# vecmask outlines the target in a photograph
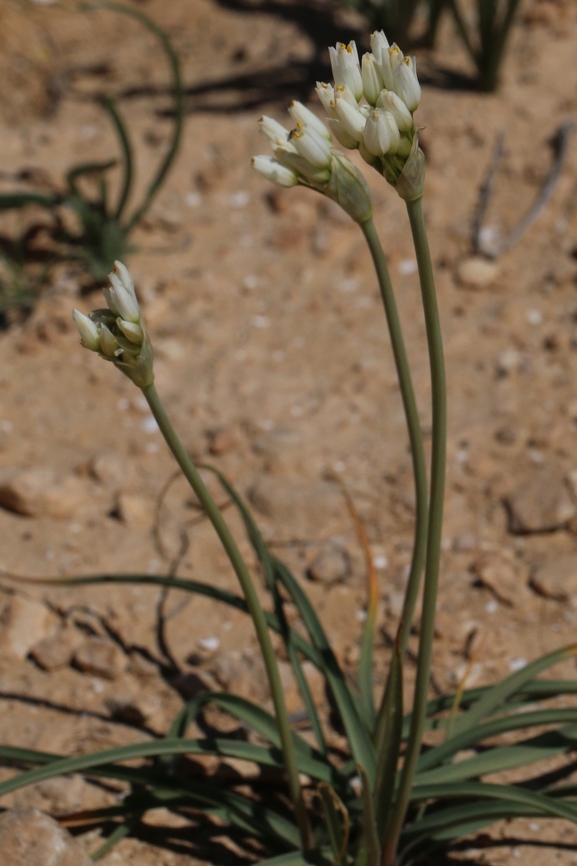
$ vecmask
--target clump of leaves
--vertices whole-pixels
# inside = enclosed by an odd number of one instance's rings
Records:
[[[165,737],[75,757],[0,746],[1,761],[32,768],[0,784],[0,795],[58,775],[80,772],[89,777],[120,780],[130,785],[130,793],[116,806],[86,814],[86,825],[108,827],[108,838],[92,856],[98,860],[128,833],[135,831],[148,810],[160,807],[208,822],[202,838],[223,835],[223,820],[234,838],[272,866],[302,866],[306,863],[379,866],[405,866],[499,820],[520,817],[562,818],[577,823],[577,785],[561,783],[573,770],[567,763],[552,776],[550,768],[514,785],[483,782],[486,775],[549,761],[573,753],[577,739],[577,706],[560,706],[556,699],[577,695],[577,681],[541,679],[537,675],[577,654],[576,645],[547,654],[493,686],[475,688],[430,700],[427,710],[427,730],[445,732],[443,741],[422,751],[410,798],[411,804],[400,835],[397,853],[389,860],[387,843],[401,772],[397,766],[406,746],[412,716],[403,714],[402,665],[397,647],[393,648],[388,685],[377,711],[373,704],[372,651],[376,619],[368,609],[356,684],[342,670],[322,625],[303,588],[285,564],[269,551],[243,500],[223,476],[218,476],[239,512],[260,563],[273,608],[266,615],[269,628],[281,635],[315,740],[314,746],[295,729],[293,733],[299,771],[305,779],[305,794],[314,848],[303,852],[296,823],[284,797],[284,767],[277,721],[272,715],[244,698],[223,692],[205,692],[187,703]],[[210,597],[234,609],[247,612],[245,599],[207,583],[167,576],[111,575],[58,580],[63,585],[133,583],[160,585]],[[251,784],[192,778],[178,756],[212,755],[253,761],[263,772],[263,781]],[[325,719],[313,699],[303,664],[307,660],[322,673],[348,744],[348,755],[330,745]],[[240,721],[245,735],[188,737],[188,729],[210,703]],[[286,605],[298,613],[298,621],[287,620]],[[126,760],[142,759],[138,767]]]
[[[365,18],[371,30],[384,30],[391,42],[397,43],[402,50],[406,51],[414,41],[413,29],[417,11],[419,6],[426,5],[427,23],[425,33],[419,38],[419,43],[431,47],[434,43],[441,14],[448,0],[417,0],[342,0],[346,5],[359,11]]]
[[[133,149],[129,132],[113,100],[106,97],[101,100],[102,107],[108,113],[116,132],[121,152],[122,176],[119,194],[115,202],[110,201],[108,172],[118,164],[116,159],[73,166],[66,174],[66,189],[64,193],[17,192],[0,195],[0,210],[22,209],[32,205],[45,209],[51,217],[50,237],[53,247],[49,255],[52,264],[67,261],[80,263],[94,281],[101,281],[111,269],[115,260],[125,258],[134,248],[130,242],[130,236],[147,211],[166,178],[178,150],[184,119],[184,96],[178,58],[167,35],[147,16],[138,10],[112,2],[102,2],[89,5],[86,9],[109,9],[134,18],[156,36],[170,64],[175,103],[173,131],[169,147],[147,189],[141,202],[135,206],[131,214],[126,213],[134,182],[134,164]],[[93,198],[83,192],[81,180],[89,176],[98,181],[98,194]],[[79,229],[70,229],[58,215],[62,207],[73,210]]]

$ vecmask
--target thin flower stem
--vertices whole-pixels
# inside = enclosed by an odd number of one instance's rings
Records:
[[[402,656],[406,649],[419,590],[420,579],[425,559],[427,531],[428,507],[428,492],[427,473],[422,434],[407,355],[395,298],[384,254],[372,219],[360,224],[370,249],[378,279],[386,315],[406,419],[411,448],[416,498],[416,513],[413,555],[403,610],[400,637],[400,647]]]
[[[270,638],[265,617],[252,579],[236,543],[219,509],[181,443],[165,411],[155,387],[153,383],[142,390],[167,444],[186,478],[197,496],[222,543],[241,585],[257,635],[268,678],[281,740],[290,793],[301,838],[301,843],[304,850],[310,849],[312,844],[311,833],[300,785],[292,732],[289,721],[277,662]]]
[[[446,464],[446,383],[442,340],[433,273],[420,198],[407,204],[418,265],[430,360],[432,395],[432,432],[431,487],[425,576],[414,704],[406,753],[398,792],[390,824],[387,829],[382,861],[383,866],[393,866],[399,837],[405,817],[421,746],[425,722],[432,653],[440,560]]]

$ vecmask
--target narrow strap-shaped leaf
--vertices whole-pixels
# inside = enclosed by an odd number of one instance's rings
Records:
[[[323,671],[328,682],[340,714],[355,761],[363,766],[371,784],[374,784],[376,769],[375,753],[368,729],[363,719],[362,710],[356,703],[316,613],[306,595],[294,577],[285,565],[274,556],[273,563],[278,576],[297,608],[314,646],[323,660]]]
[[[192,754],[200,747],[199,754],[204,750],[199,740],[166,739],[162,740],[133,744],[70,758],[59,758],[46,763],[35,769],[24,772],[0,784],[0,796],[46,779],[75,772],[84,772],[89,774],[117,761],[171,754]],[[295,825],[274,811],[246,798],[205,781],[201,782],[166,776],[164,783],[167,789],[188,793],[195,799],[229,810],[254,828],[274,833],[295,847],[300,846],[300,836]],[[140,783],[147,778],[156,785],[163,784],[163,779],[153,772],[139,774]],[[133,768],[111,767],[112,773],[106,775],[115,776],[114,770],[129,770]]]
[[[416,785],[410,797],[414,801],[444,798],[442,799],[478,798],[504,801],[539,809],[543,814],[552,817],[563,818],[577,824],[577,805],[564,802],[550,797],[545,794],[524,789],[511,785],[491,784],[479,782],[468,782],[453,784],[434,784]]]
[[[101,173],[106,171],[115,166],[117,162],[115,159],[102,162],[91,162],[78,165],[68,171],[66,175],[66,181],[71,195],[80,199],[84,199],[76,184],[77,179],[83,175],[88,174]]]
[[[231,592],[219,588],[207,583],[165,575],[114,574],[59,578],[28,578],[20,576],[2,574],[3,579],[13,578],[20,583],[29,583],[34,585],[53,586],[72,586],[123,583],[149,585],[158,585],[181,590],[205,596],[226,604],[247,614],[248,608],[245,600]],[[292,629],[292,639],[296,648],[319,669],[323,668],[323,661],[319,652],[313,647],[297,632]],[[265,617],[270,628],[276,632],[280,632],[280,626],[275,615],[265,611]]]
[[[273,560],[255,521],[239,493],[226,477],[215,468],[207,464],[201,464],[200,467],[212,472],[218,479],[221,485],[233,501],[244,523],[250,541],[263,568],[267,585],[273,599],[275,612],[287,653],[299,690],[307,711],[319,748],[323,754],[327,753],[326,743],[319,717],[298,655],[294,635],[294,631],[290,629],[285,617],[282,599],[279,592]]]
[[[519,692],[539,673],[559,663],[577,655],[577,645],[572,645],[547,654],[537,659],[491,688],[483,696],[474,707],[456,720],[453,728],[454,734],[460,733],[478,723],[509,698]]]
[[[35,193],[26,193],[10,193],[0,195],[0,210],[20,208],[30,204],[34,204],[50,208],[54,207],[61,203],[63,199],[61,195],[56,194],[46,195]]]
[[[376,782],[375,787],[375,807],[379,837],[382,841],[386,833],[387,823],[394,796],[402,734],[403,694],[403,676],[399,629],[393,652],[383,703],[383,741],[379,745]]]
[[[510,731],[519,730],[534,726],[577,722],[577,709],[573,708],[561,709],[550,708],[511,715],[492,720],[469,729],[436,747],[432,748],[420,756],[417,773],[421,773],[444,763],[459,751],[466,749],[487,739]]]
[[[350,823],[349,814],[341,800],[331,786],[322,782],[319,786],[319,793],[321,798],[326,828],[333,853],[333,866],[346,866],[347,862],[346,854],[348,845],[350,830]]]
[[[204,704],[211,703],[227,711],[272,743],[277,749],[281,749],[281,741],[275,717],[256,705],[237,695],[218,692],[202,693],[189,702],[173,723],[170,732],[170,738],[183,737],[190,722],[195,719]],[[318,779],[336,784],[340,787],[347,786],[347,781],[328,761],[322,754],[311,747],[297,732],[293,731],[293,738],[300,771]],[[284,767],[280,753],[273,762],[279,766]],[[229,744],[238,742],[230,739]],[[250,744],[242,743],[243,748]]]
[[[162,48],[168,60],[171,71],[175,105],[174,124],[172,138],[166,154],[149,185],[141,203],[132,215],[125,232],[129,233],[141,219],[150,206],[162,184],[178,151],[184,123],[185,101],[179,59],[166,33],[150,18],[138,9],[108,0],[98,0],[84,5],[86,10],[99,9],[106,9],[124,14],[137,20],[155,36]]]
[[[380,866],[381,852],[381,846],[378,833],[371,785],[367,775],[363,767],[359,765],[358,768],[362,783],[363,820],[362,823],[362,845],[366,853],[364,863],[368,866]]]
[[[102,101],[103,106],[108,112],[111,118],[118,136],[122,152],[123,160],[123,177],[122,184],[116,208],[114,212],[114,219],[118,222],[126,205],[132,184],[133,174],[133,159],[131,142],[127,127],[124,123],[113,100],[105,96]]]
[[[573,751],[577,746],[577,725],[570,725],[563,728],[545,733],[517,744],[490,749],[471,758],[451,764],[447,764],[419,774],[416,781],[420,785],[458,781],[463,779],[474,778],[492,773],[523,766]]]
[[[136,815],[129,814],[124,821],[118,826],[112,832],[101,846],[91,855],[91,859],[96,862],[105,856],[123,839],[130,834],[135,827],[139,824],[144,813]]]

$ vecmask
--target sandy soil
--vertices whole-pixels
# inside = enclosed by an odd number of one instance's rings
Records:
[[[325,47],[338,35],[364,39],[354,17],[327,23],[320,6],[216,0],[149,0],[143,8],[169,32],[182,59],[189,108],[182,151],[165,187],[134,239],[141,249],[129,259],[155,346],[158,388],[190,454],[219,466],[248,497],[268,539],[304,579],[343,663],[353,672],[365,596],[363,554],[336,481],[340,478],[353,498],[370,538],[381,584],[382,612],[376,674],[382,684],[410,556],[414,504],[405,423],[376,283],[358,228],[327,202],[304,190],[274,191],[250,170],[249,155],[266,151],[255,126],[262,110],[282,120],[290,97],[306,96],[315,77],[328,78]],[[491,682],[532,658],[574,640],[577,617],[577,155],[573,146],[554,196],[539,219],[487,277],[470,279],[471,224],[479,191],[499,130],[506,130],[506,150],[488,220],[495,231],[509,231],[533,200],[551,167],[550,137],[577,109],[577,13],[571,1],[530,0],[515,31],[499,95],[485,96],[457,86],[443,68],[471,72],[450,27],[444,28],[436,56],[421,58],[426,85],[419,120],[428,163],[426,214],[436,268],[449,380],[449,468],[434,673],[439,689],[454,689],[469,667],[468,684]],[[79,294],[80,274],[63,265],[31,315],[0,333],[0,474],[29,471],[41,502],[35,517],[0,508],[0,569],[6,574],[56,576],[95,573],[177,573],[236,589],[227,560],[180,479],[167,488],[175,467],[134,385],[80,347],[69,316],[74,305],[91,310],[98,296]],[[159,631],[159,589],[139,586],[46,589],[4,579],[1,592],[0,739],[12,745],[72,753],[129,742],[165,730],[184,699],[203,682],[268,702],[251,626],[245,618],[206,600],[169,593]],[[140,190],[165,150],[170,131],[167,67],[149,33],[104,11],[83,15],[72,3],[32,4],[6,1],[0,9],[0,191],[13,189],[19,176],[58,187],[71,164],[116,155],[114,136],[94,97],[101,90],[115,96],[135,138]],[[402,202],[363,166],[376,196],[376,220],[388,257],[407,338],[427,443],[430,425],[428,366],[414,259]],[[577,834],[562,824],[514,822],[491,833],[501,846],[488,848],[489,835],[470,842],[461,856],[467,863],[574,863]],[[156,814],[141,837],[126,839],[103,863],[183,866],[213,857],[232,859],[225,849],[199,852],[187,827],[174,826],[166,845],[153,827],[169,819]],[[35,805],[58,816],[115,801],[112,793],[74,778],[39,785],[6,798],[2,805]],[[39,667],[43,638],[70,650],[50,672]],[[283,661],[290,711],[301,706]],[[3,235],[18,231],[20,219],[7,214],[0,225]],[[94,659],[94,635],[104,640],[106,663]],[[561,849],[535,847],[533,841],[564,841]],[[88,850],[95,850],[97,831],[82,836]],[[229,511],[238,538],[242,528]]]

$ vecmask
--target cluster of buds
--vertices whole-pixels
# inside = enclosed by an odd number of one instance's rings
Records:
[[[264,177],[282,187],[301,185],[315,189],[331,198],[344,208],[355,221],[361,223],[371,218],[373,209],[370,191],[361,173],[342,152],[333,147],[331,133],[327,126],[311,111],[300,102],[294,101],[288,110],[295,125],[290,131],[274,119],[264,116],[259,119],[259,130],[271,145],[275,157],[263,155],[253,157],[252,166]]]
[[[290,133],[280,124],[266,116],[260,119],[260,129],[273,147],[275,157],[256,156],[252,161],[255,169],[278,185],[289,187],[299,183],[321,189],[330,176],[334,150],[331,146],[331,133],[345,149],[358,149],[364,160],[379,171],[394,186],[403,198],[416,198],[422,195],[424,164],[413,117],[421,98],[421,90],[416,71],[416,59],[404,55],[396,44],[390,45],[382,31],[371,34],[372,52],[364,54],[360,63],[355,42],[329,48],[334,84],[317,82],[316,91],[327,115],[326,124],[300,103],[293,103],[290,112],[297,127]]]
[[[96,309],[87,316],[77,310],[73,310],[73,318],[80,334],[82,345],[98,354],[104,359],[112,362],[136,384],[141,388],[150,385],[154,380],[152,364],[152,347],[143,320],[132,279],[126,267],[121,262],[115,261],[113,272],[109,274],[110,286],[103,290],[108,309]]]
[[[360,63],[355,43],[341,44],[329,49],[334,84],[318,82],[316,91],[328,115],[328,124],[336,139],[347,149],[358,149],[364,160],[383,174],[395,186],[408,161],[418,150],[417,138],[413,115],[420,103],[421,90],[416,71],[416,58],[405,56],[396,44],[390,45],[381,30],[371,35],[372,52],[364,54]]]

